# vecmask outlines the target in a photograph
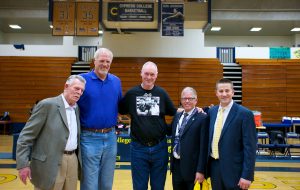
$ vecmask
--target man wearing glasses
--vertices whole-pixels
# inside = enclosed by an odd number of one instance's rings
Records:
[[[195,181],[198,181],[199,183],[203,182],[204,178],[207,159],[207,154],[208,146],[207,148],[208,136],[208,119],[206,114],[202,113],[198,113],[196,106],[197,102],[197,93],[194,88],[189,87],[185,87],[182,91],[181,96],[181,104],[184,110],[184,111],[177,113],[174,117],[171,124],[172,128],[172,144],[171,165],[170,169],[172,173],[172,182],[174,190],[193,190]]]

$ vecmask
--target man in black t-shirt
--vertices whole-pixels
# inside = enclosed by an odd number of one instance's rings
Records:
[[[122,114],[130,114],[131,118],[131,137],[132,141],[130,146],[131,148],[131,163],[133,187],[134,190],[143,190],[148,188],[149,176],[150,180],[151,189],[160,190],[164,190],[168,161],[167,140],[166,142],[167,125],[165,119],[165,115],[169,115],[171,116],[175,115],[177,109],[175,107],[166,91],[162,88],[155,85],[158,73],[158,70],[156,64],[152,62],[147,62],[143,65],[141,73],[142,84],[134,87],[127,92],[119,104],[119,112]]]

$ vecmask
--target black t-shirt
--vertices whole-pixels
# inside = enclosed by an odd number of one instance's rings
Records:
[[[166,136],[167,125],[165,119],[165,115],[173,116],[176,112],[177,109],[175,107],[167,93],[164,89],[158,86],[154,86],[151,90],[145,90],[140,85],[134,87],[127,92],[121,101],[119,105],[119,113],[124,114],[129,114],[131,117],[131,137],[133,141],[137,141],[143,143],[145,143],[160,140]]]

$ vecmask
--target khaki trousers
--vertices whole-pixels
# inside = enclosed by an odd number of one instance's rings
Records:
[[[53,190],[75,190],[77,189],[78,171],[78,160],[76,154],[69,155],[65,154],[63,154],[62,163],[61,167],[59,168],[55,183],[52,189]],[[34,190],[43,190],[36,187],[35,186]]]

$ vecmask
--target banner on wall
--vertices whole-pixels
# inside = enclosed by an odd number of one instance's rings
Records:
[[[270,59],[290,59],[291,57],[291,53],[290,48],[286,47],[278,47],[274,48],[270,48]]]
[[[54,2],[53,11],[53,28],[52,33],[53,35],[64,36],[62,35],[66,36],[75,35],[75,3],[71,2],[60,2],[56,1]]]
[[[292,59],[300,59],[300,48],[291,48],[291,55]]]
[[[154,3],[131,3],[109,2],[108,5],[108,16],[107,14],[108,21],[114,21],[133,22],[153,22],[154,12]]]
[[[98,36],[99,24],[99,6],[98,2],[77,2],[76,5],[76,35],[81,36]]]
[[[161,19],[162,17],[162,36],[184,36],[184,4],[171,4],[163,3],[162,6]]]

